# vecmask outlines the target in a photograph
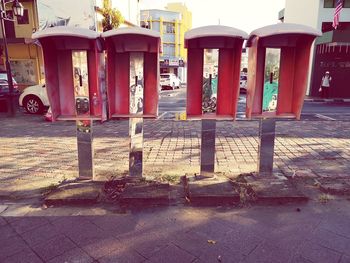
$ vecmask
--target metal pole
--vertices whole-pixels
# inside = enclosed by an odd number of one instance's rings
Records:
[[[93,120],[88,120],[82,121],[78,120],[76,123],[77,133],[77,139],[78,157],[79,175],[79,179],[82,180],[88,179],[91,180],[94,178],[93,155],[93,134],[92,130]]]
[[[200,166],[201,171],[200,172],[201,176],[208,177],[213,177],[214,175],[215,161],[215,148],[216,126],[216,120],[208,120],[202,119],[201,143]]]
[[[12,78],[11,70],[8,53],[8,48],[6,35],[4,21],[4,16],[6,16],[6,14],[4,0],[2,0],[1,3],[1,17],[0,15],[1,22],[1,26],[3,41],[4,48],[6,61],[6,68],[8,83],[9,91],[7,103],[8,112],[8,116],[10,117],[14,117],[16,113],[16,109],[14,103],[14,90]]]
[[[73,83],[75,99],[75,103],[77,118],[76,124],[77,134],[78,163],[79,171],[79,179],[85,179],[94,180],[93,154],[93,129],[92,131],[93,120],[89,119],[90,113],[89,87],[88,82],[89,76],[87,51],[72,50],[73,79]]]
[[[143,118],[129,118],[129,146],[130,144],[129,150],[130,148],[129,157],[129,175],[132,176],[138,177],[142,177],[143,173]]]
[[[275,129],[276,121],[273,119],[261,119],[260,122],[259,133],[260,137],[259,152],[259,162],[258,170],[260,175],[267,176],[271,176],[273,173],[273,161],[274,155],[275,133]]]
[[[129,175],[135,177],[143,177],[143,117],[142,117],[144,109],[143,105],[144,99],[144,54],[141,52],[130,52],[130,80],[129,99],[130,103],[129,108],[129,112],[133,115],[129,120]]]

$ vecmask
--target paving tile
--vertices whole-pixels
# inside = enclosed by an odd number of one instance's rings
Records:
[[[99,228],[95,225],[91,223],[86,223],[81,225],[77,224],[78,225],[74,228],[70,229],[69,231],[65,231],[65,235],[67,236],[78,245],[81,246],[87,245],[93,243],[97,240],[112,236],[112,233],[106,231]]]
[[[313,243],[309,241],[305,241],[307,242],[303,243],[298,253],[305,258],[313,262],[325,262],[330,263],[335,262],[339,262],[340,258],[341,258],[342,254],[333,250],[323,247],[317,244]]]
[[[263,243],[255,248],[242,262],[248,263],[249,262],[255,263],[266,262],[283,263],[287,262],[292,258],[293,254],[287,249],[282,249],[272,245],[265,243]]]
[[[6,258],[1,261],[3,263],[42,263],[42,261],[31,249],[27,248],[23,250],[22,250],[11,256]]]
[[[79,248],[75,248],[75,249],[70,250],[61,255],[58,256],[48,261],[48,263],[89,263],[94,262],[94,259],[92,258]]]
[[[181,262],[185,263],[188,262],[192,262],[195,258],[194,256],[176,246],[172,244],[168,246],[159,251],[149,258],[149,262],[155,263],[172,262]]]
[[[25,233],[21,235],[24,240],[32,247],[38,244],[49,241],[53,238],[59,235],[59,233],[57,230],[57,228],[50,224],[46,224],[46,225],[41,226]]]
[[[109,232],[111,235],[116,236],[133,231],[135,230],[137,222],[137,220],[136,216],[127,214],[127,215],[121,214],[123,215],[112,215],[95,217],[91,218],[91,222],[92,222],[96,225],[102,229]]]
[[[120,246],[115,250],[110,253],[99,259],[99,263],[137,263],[144,262],[146,259],[138,253],[135,251],[131,249],[125,244],[121,246]]]
[[[311,236],[310,234],[309,240],[314,243],[316,243],[322,246],[322,247],[326,247],[332,249],[341,253],[346,253],[350,251],[350,239],[327,230],[321,228],[317,228]]]
[[[21,234],[26,232],[37,228],[44,225],[48,224],[49,222],[46,218],[42,217],[24,217],[12,222],[10,221],[11,226],[14,228],[17,233]]]
[[[102,237],[97,239],[95,239],[91,244],[91,242],[85,245],[81,246],[82,251],[83,250],[94,259],[99,259],[111,253],[116,250],[117,250],[120,245],[121,242],[115,238],[111,237]]]
[[[6,220],[2,217],[0,217],[0,227],[3,226],[4,226],[8,224]]]
[[[210,263],[215,262],[240,262],[244,259],[244,255],[240,253],[235,252],[224,246],[220,245],[220,243],[216,243],[218,244],[213,244],[208,246],[206,250],[205,249],[199,258],[201,263],[202,262]]]
[[[4,259],[17,253],[27,248],[29,248],[28,247],[23,240],[23,239],[18,236],[11,236],[13,237],[9,237],[4,240],[1,240],[0,253],[0,262]]]
[[[340,263],[350,263],[350,256],[344,254],[341,259]]]
[[[221,243],[226,247],[232,252],[239,254],[245,255],[249,255],[257,246],[263,242],[262,238],[255,234],[253,229],[245,228],[241,227],[237,231],[233,231],[228,233],[219,240],[217,241]]]
[[[208,243],[208,239],[202,236],[195,233],[183,233],[176,235],[176,236],[172,242],[172,243],[193,255],[197,257],[201,256],[206,249],[210,246]]]
[[[195,227],[190,232],[194,232],[200,235],[204,235],[205,236],[209,238],[207,239],[218,239],[222,238],[227,234],[232,231],[232,229],[228,223],[228,222],[221,219],[215,219],[209,220],[206,222]]]
[[[289,263],[313,263],[313,262],[309,260],[298,254],[295,254],[290,260],[290,261],[287,262]]]
[[[169,237],[170,233],[165,231],[161,232],[161,228],[158,232],[153,229],[151,230],[139,231],[128,233],[127,235],[119,236],[120,242],[127,244],[130,244],[130,248],[135,250],[145,258],[150,258],[154,254],[161,250],[165,247],[170,243]]]
[[[1,226],[0,229],[0,243],[5,242],[6,242],[6,239],[10,238],[8,237],[16,236],[18,235],[10,225],[4,225],[6,226]]]
[[[345,237],[350,238],[350,225],[348,222],[349,218],[344,216],[342,213],[333,213],[331,214],[327,214],[327,217],[321,222],[320,227],[321,228],[325,229],[337,234]]]
[[[62,235],[60,235],[46,242],[37,245],[31,248],[44,260],[47,261],[66,252],[75,248],[76,248],[76,245],[70,240],[66,237]]]

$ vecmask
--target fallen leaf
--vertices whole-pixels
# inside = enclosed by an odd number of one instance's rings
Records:
[[[215,244],[218,243],[214,240],[208,240],[207,242],[210,244]]]

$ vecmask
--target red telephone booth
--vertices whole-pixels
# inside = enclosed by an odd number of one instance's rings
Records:
[[[315,38],[322,34],[318,30],[304,25],[283,23],[267,26],[253,31],[250,35],[246,45],[249,49],[248,83],[247,92],[246,114],[247,118],[258,117],[268,118],[285,117],[300,119],[302,109],[307,86],[310,51],[311,46]]]
[[[160,36],[158,32],[143,28],[135,27],[131,28],[122,28],[105,32],[102,35],[105,41],[107,54],[107,86],[109,101],[109,115],[111,118],[116,117],[156,117],[158,113],[159,71],[159,60]]]
[[[216,25],[214,26],[207,26],[193,29],[185,33],[185,46],[187,49],[188,58],[187,79],[187,118],[210,119],[234,119],[236,114],[237,104],[239,94],[240,68],[243,41],[249,36],[243,31],[227,26]]]
[[[77,119],[77,115],[80,115],[79,119],[102,119],[103,105],[102,98],[103,88],[99,81],[99,75],[103,70],[103,53],[101,41],[97,32],[86,29],[73,27],[59,26],[39,31],[33,34],[31,38],[39,40],[43,49],[45,69],[45,75],[47,92],[51,107],[53,120],[72,120]]]

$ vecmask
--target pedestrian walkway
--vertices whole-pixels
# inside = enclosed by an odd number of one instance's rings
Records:
[[[350,102],[350,98],[328,98],[316,97],[306,96],[305,99],[305,101],[310,102]]]
[[[22,193],[26,190],[28,195],[38,183],[46,187],[65,179],[71,179],[77,177],[78,171],[75,122],[58,122],[54,123],[44,122],[40,116],[34,116],[24,115],[14,119],[0,119],[0,178],[3,188],[0,192],[0,196],[6,195],[11,187],[20,188]],[[275,172],[287,176],[292,175],[296,172],[307,172],[322,177],[347,177],[350,173],[350,122],[332,121],[281,121],[276,124]],[[199,173],[200,135],[200,121],[174,121],[146,120],[144,127],[144,172],[146,176],[160,178],[177,178],[185,174]],[[216,172],[232,175],[256,171],[257,167],[258,139],[258,129],[259,123],[255,121],[241,121],[231,122],[223,121],[217,123],[216,156]],[[128,170],[128,152],[129,146],[127,121],[113,121],[102,124],[96,123],[94,127],[95,170],[97,178],[104,180],[111,176],[125,174]]]
[[[130,262],[134,263],[145,262],[166,262],[170,263],[203,262],[213,263],[218,262],[287,262],[344,263],[350,262],[350,202],[342,200],[330,200],[326,203],[313,202],[300,206],[293,205],[244,208],[219,207],[215,208],[172,207],[168,208],[151,208],[140,211],[119,211],[115,208],[97,207],[84,208],[74,207],[49,208],[45,209],[31,205],[0,205],[0,263],[71,262]]]

